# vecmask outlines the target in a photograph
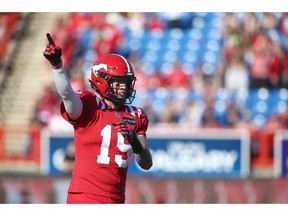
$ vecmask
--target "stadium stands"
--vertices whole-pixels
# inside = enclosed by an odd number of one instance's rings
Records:
[[[5,75],[5,71],[3,70],[4,66],[4,60],[7,60],[7,56],[5,59],[4,57],[11,52],[9,51],[8,47],[9,41],[12,39],[16,31],[17,30],[16,25],[17,22],[19,17],[19,13],[1,13],[0,16],[0,86],[4,80]]]
[[[101,46],[92,55],[90,50],[104,43],[109,47],[106,51],[119,53],[132,60],[148,79],[158,75],[162,81],[161,87],[146,83],[152,90],[145,88],[138,89],[138,97],[134,103],[146,107],[146,103],[152,105],[151,110],[157,117],[160,108],[164,108],[172,97],[177,101],[185,95],[178,95],[180,91],[171,91],[176,87],[169,84],[169,76],[174,75],[174,84],[177,76],[172,69],[176,61],[181,65],[177,70],[183,70],[189,83],[185,86],[177,86],[186,88],[186,93],[190,95],[178,110],[172,111],[171,115],[178,115],[185,112],[188,103],[196,97],[203,102],[202,109],[206,109],[204,99],[208,93],[204,91],[206,87],[214,88],[215,106],[214,110],[219,126],[224,127],[230,126],[225,119],[225,115],[230,108],[229,104],[239,101],[236,105],[251,115],[250,122],[258,128],[263,128],[266,122],[272,114],[283,115],[286,111],[286,102],[280,98],[280,93],[285,96],[285,83],[281,82],[281,77],[285,72],[278,68],[275,72],[278,85],[266,80],[266,85],[260,86],[265,81],[259,81],[260,87],[255,89],[251,87],[253,80],[251,69],[253,65],[252,50],[254,42],[260,33],[264,35],[269,42],[270,46],[277,42],[283,44],[280,48],[284,53],[285,47],[284,39],[279,36],[277,41],[275,34],[271,34],[271,28],[275,30],[277,35],[284,35],[282,20],[286,17],[285,13],[204,13],[117,13],[113,16],[108,13],[72,13],[70,22],[63,31],[68,31],[70,37],[64,38],[63,46],[72,41],[81,51],[68,53],[64,56],[64,60],[69,61],[66,68],[70,76],[74,76],[74,71],[79,69],[82,76],[89,77],[89,63],[93,64],[93,58],[102,53]],[[238,65],[240,63],[245,70],[242,72],[249,80],[239,86],[242,90],[232,89],[224,84],[227,65],[229,65],[233,58],[240,58],[240,62],[233,65],[234,75],[230,75],[235,79]],[[258,20],[259,24],[248,32],[245,22],[250,16]],[[270,20],[276,21],[276,26],[270,26],[266,23]],[[172,118],[174,123],[178,123],[183,117]],[[114,33],[114,38],[109,38],[109,31]],[[146,100],[142,100],[141,95],[148,95]],[[164,91],[169,93],[169,97],[163,96]],[[80,68],[73,65],[80,61]],[[94,25],[102,28],[102,33]],[[227,92],[222,97],[220,92]],[[274,52],[266,55],[277,55]],[[162,91],[162,96],[156,93]],[[232,26],[235,19],[236,26]],[[241,28],[245,31],[241,35]],[[236,78],[236,83],[241,81]],[[157,119],[162,119],[158,115]],[[203,125],[203,121],[199,126]]]

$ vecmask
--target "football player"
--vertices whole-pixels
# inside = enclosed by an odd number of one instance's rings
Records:
[[[60,108],[63,118],[73,125],[74,129],[75,155],[75,163],[70,184],[68,190],[67,203],[125,203],[125,189],[128,165],[130,156],[134,153],[135,158],[140,167],[145,170],[149,170],[152,165],[152,159],[146,138],[146,132],[149,120],[143,109],[131,105],[135,95],[134,85],[136,80],[131,63],[121,55],[113,54],[107,54],[100,57],[92,67],[90,83],[95,92],[84,90],[74,91],[66,74],[63,67],[62,57],[62,49],[54,43],[49,33],[46,33],[48,42],[43,53],[44,57],[49,61],[52,67],[53,75],[53,79],[57,90],[62,99]]]

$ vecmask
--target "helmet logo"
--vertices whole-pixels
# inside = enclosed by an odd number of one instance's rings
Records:
[[[94,75],[97,76],[98,76],[98,71],[101,71],[99,70],[103,68],[106,72],[108,68],[107,64],[101,63],[96,65],[95,65],[92,67]]]

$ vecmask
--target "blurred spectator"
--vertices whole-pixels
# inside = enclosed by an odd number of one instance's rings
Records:
[[[202,117],[201,121],[202,123],[202,127],[207,128],[218,128],[220,127],[220,123],[217,120],[215,113],[215,102],[213,94],[211,91],[211,89],[209,90],[210,89],[206,90],[204,101],[205,101],[205,106]]]
[[[244,109],[239,102],[244,102],[248,98],[243,96],[247,90],[248,95],[252,89],[264,87],[271,89],[288,88],[288,13],[256,13],[252,12],[242,13],[225,13],[220,16],[216,13],[205,14],[195,13],[142,13],[138,12],[118,13],[103,13],[71,13],[69,21],[58,20],[54,30],[53,36],[60,38],[65,51],[63,55],[70,64],[65,64],[65,67],[70,67],[69,74],[74,89],[83,88],[83,85],[89,85],[86,74],[90,74],[89,65],[102,53],[117,51],[124,53],[137,66],[136,71],[137,76],[142,78],[136,84],[139,105],[144,107],[150,117],[152,124],[166,123],[170,124],[185,124],[197,127],[245,127],[254,130],[258,127],[253,120],[249,108]],[[172,28],[180,28],[182,33],[173,37],[182,44],[182,39],[187,46],[186,41],[201,40],[200,47],[189,46],[190,51],[197,55],[196,61],[192,63],[189,55],[189,62],[185,62],[185,68],[181,56],[187,50],[184,46],[170,70],[162,66],[165,62],[150,62],[143,59],[144,54],[149,51],[149,46],[143,46],[150,39],[150,31],[164,31]],[[46,89],[42,99],[38,102],[36,118],[42,125],[47,125],[57,121],[57,113],[53,108],[57,102],[57,98],[52,102],[48,97],[56,97]],[[218,29],[221,34],[219,40],[219,50],[224,61],[216,59],[216,64],[207,69],[207,63],[201,59],[202,49],[208,47],[208,40],[216,40],[216,35],[211,39],[211,26]],[[218,89],[223,87],[230,94],[235,94],[235,98],[228,98],[225,102],[225,112],[215,114],[215,103],[214,98]],[[164,88],[164,96],[159,98],[154,97],[155,92],[162,92]],[[216,25],[214,17],[221,17],[223,23]],[[164,36],[152,39],[163,41],[169,35],[164,32]],[[273,116],[270,120],[268,115],[266,127],[270,127]],[[133,40],[129,40],[131,33],[135,36]],[[168,91],[171,97],[165,96]],[[212,52],[215,47],[209,47]],[[199,26],[192,26],[197,22]],[[223,116],[226,112],[226,121]]]
[[[199,128],[197,127],[201,127],[202,123],[201,121],[202,121],[201,117],[203,116],[203,103],[195,101],[188,101],[188,103],[185,108],[179,120],[179,124]]]
[[[141,90],[149,88],[150,77],[147,75],[146,74],[142,69],[142,68],[139,63],[137,64],[136,65],[133,61],[132,63],[134,63],[135,76],[137,76],[137,82],[135,83],[135,87],[136,91],[139,90]],[[156,86],[157,88],[157,85]]]
[[[247,91],[249,87],[249,72],[242,58],[235,56],[237,57],[232,57],[227,63],[226,68],[224,72],[224,88],[225,88],[232,92],[236,92]]]
[[[143,101],[143,108],[145,111],[147,115],[148,117],[149,115],[149,123],[152,124],[157,124],[162,122],[161,118],[158,114],[158,113],[154,111],[153,106],[153,102],[151,98],[149,99],[142,99]]]
[[[67,121],[63,120],[63,119],[60,113],[60,109],[59,111],[55,106],[55,110],[54,113],[48,120],[46,125],[50,132],[59,133],[68,133],[73,134],[73,126],[70,125]]]
[[[250,46],[250,39],[256,34],[260,31],[260,24],[258,19],[255,13],[251,12],[247,12],[249,13],[245,13],[243,21],[243,31],[244,37],[248,43],[247,46]],[[241,29],[240,27],[239,31]]]
[[[160,69],[156,68],[154,72],[146,79],[148,79],[147,86],[148,89],[158,89],[163,87],[167,87],[168,86],[167,79],[165,79],[165,75],[162,73],[161,73]]]
[[[288,128],[288,110],[286,110],[284,114],[283,114],[281,118],[282,126],[285,130],[286,129]]]
[[[178,120],[177,111],[176,113],[175,105],[174,101],[167,101],[165,104],[165,108],[162,112],[161,116],[160,117],[161,122],[165,123],[172,124],[176,123]]]
[[[269,34],[271,30],[272,31],[276,30],[278,26],[278,21],[274,13],[270,13],[266,12],[263,14],[263,16],[260,21],[260,28],[265,32],[268,34]]]
[[[166,28],[164,23],[157,14],[153,13],[150,13],[152,14],[148,17],[147,24],[147,29],[151,31],[155,31],[156,30],[160,31],[164,31],[165,29]]]
[[[151,78],[144,70],[144,66],[142,61],[140,59],[139,54],[140,56],[139,52],[135,51],[131,52],[130,53],[128,59],[134,66],[135,75],[137,76],[137,82],[135,83],[135,87],[136,91],[145,89],[149,88],[149,81]],[[157,89],[157,86],[156,87]]]
[[[33,121],[35,124],[39,124],[46,127],[49,120],[54,114],[55,108],[55,104],[57,104],[58,97],[57,96],[51,84],[45,87],[41,97],[40,97],[36,103],[36,112]]]
[[[281,79],[282,87],[287,88],[288,86],[288,49],[287,51],[285,50],[284,49],[283,58],[283,70],[281,75]]]
[[[264,87],[266,88],[270,88],[271,86],[269,80],[270,75],[271,71],[271,67],[273,58],[271,50],[271,42],[267,36],[262,32],[260,32],[252,39],[251,50],[251,64],[250,62],[251,78],[250,87],[251,89]]]
[[[243,51],[239,48],[241,48],[243,44],[243,41],[241,33],[241,25],[240,21],[237,16],[233,13],[226,13],[223,18],[223,24],[224,26],[222,35],[223,39],[223,54],[226,60],[228,61],[233,57],[236,55],[239,56],[239,51]]]
[[[287,38],[288,34],[288,13],[286,13],[288,12],[284,13],[280,19],[279,24],[279,31],[278,31],[279,33],[281,44],[285,51],[287,52],[288,50],[288,36]]]
[[[210,105],[206,107],[203,113],[202,120],[202,127],[205,128],[219,128],[220,126],[218,122],[217,121],[213,107],[211,107]]]
[[[146,17],[144,13],[135,12],[131,12],[127,14],[128,20],[127,26],[130,31],[139,33],[143,33],[145,30],[146,21]]]
[[[284,87],[282,79],[283,75],[284,59],[284,53],[280,43],[276,42],[273,42],[271,45],[272,59],[270,70],[269,80],[271,88],[280,88]]]
[[[223,17],[223,27],[224,25],[223,32],[223,36],[224,38],[229,35],[235,33],[239,32],[241,28],[241,24],[239,19],[238,18],[235,13],[225,13]]]
[[[183,17],[183,13],[179,12],[165,12],[161,14],[166,21],[167,23],[167,28],[171,28],[169,29],[176,28],[180,28],[181,26],[181,18]]]
[[[242,119],[243,119],[241,110],[238,104],[239,103],[234,102],[230,102],[227,106],[226,119],[225,126],[231,128],[237,128],[239,123],[243,121]]]
[[[66,148],[64,160],[63,163],[64,161],[64,170],[65,174],[71,175],[74,167],[75,161],[75,151],[74,140],[72,140],[67,144]]]
[[[283,128],[282,121],[282,116],[278,114],[274,113],[270,115],[265,124],[265,129],[267,132],[271,132],[273,133],[277,130],[279,130]]]
[[[107,53],[114,53],[118,48],[121,44],[123,39],[123,32],[116,26],[106,23],[99,27],[99,34],[97,38],[95,38],[93,47],[95,47],[97,52],[97,55],[100,56]]]
[[[173,62],[172,68],[165,74],[165,79],[169,88],[177,88],[181,87],[188,88],[190,87],[190,77],[189,72],[185,70],[180,62],[176,60],[177,61]]]

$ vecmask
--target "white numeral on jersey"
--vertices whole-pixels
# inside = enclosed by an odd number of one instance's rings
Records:
[[[111,139],[111,125],[106,125],[105,128],[102,129],[101,134],[101,135],[103,138],[101,145],[100,151],[100,155],[98,155],[97,162],[100,163],[105,164],[109,164],[110,160],[110,158],[108,155],[109,148]],[[128,158],[130,158],[129,157],[132,152],[132,150],[131,146],[124,144],[124,137],[118,131],[117,136],[117,146],[120,151],[126,153]],[[118,165],[120,167],[126,168],[128,165],[128,159],[127,160],[123,160],[121,155],[115,155],[115,161]]]
[[[101,145],[100,154],[99,156],[98,154],[97,162],[100,163],[105,164],[109,164],[110,160],[110,157],[108,157],[108,150],[110,145],[111,133],[111,125],[107,125],[106,127],[101,130],[101,135],[103,138]]]

